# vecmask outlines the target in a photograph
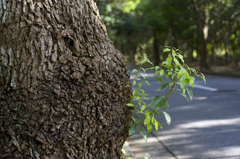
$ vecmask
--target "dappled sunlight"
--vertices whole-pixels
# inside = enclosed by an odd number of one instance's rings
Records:
[[[155,73],[141,73],[146,77],[155,77],[156,76]],[[131,74],[130,79],[134,79],[136,75],[132,75]],[[137,77],[141,78],[142,76],[140,73]]]
[[[145,142],[145,141],[141,135],[139,134],[135,134],[133,135],[132,135],[130,140],[133,139],[139,139],[133,143],[137,144],[144,144]],[[147,143],[150,144],[153,142],[156,142],[156,138],[154,137],[148,137]]]
[[[230,146],[222,148],[215,150],[210,150],[204,153],[204,156],[209,156],[213,159],[239,159],[240,157],[239,153],[240,151],[240,147],[239,145],[237,146]],[[225,155],[227,154],[231,154],[231,156]],[[224,157],[221,156],[226,156]]]
[[[183,143],[187,144],[191,142],[192,141],[187,141],[183,139],[186,139],[192,136],[192,134],[196,133],[197,131],[193,129],[184,130],[186,131],[183,134],[179,129],[175,128],[176,129],[172,129],[167,131],[161,131],[161,130],[155,134],[159,134],[158,135],[162,140],[161,136],[162,138],[163,136],[165,141],[172,140],[174,140],[174,142],[173,144],[179,144]],[[175,140],[176,139],[182,139],[179,141]]]
[[[217,91],[218,89],[210,87],[208,87],[201,85],[194,84],[194,88],[205,89],[203,90],[213,91]]]
[[[191,128],[206,128],[216,126],[231,125],[239,125],[240,121],[240,118],[236,118],[234,119],[227,119],[211,120],[205,120],[193,122],[186,123],[177,125],[177,128],[182,128],[186,129]]]
[[[193,100],[205,100],[209,98],[205,96],[200,96],[202,97],[193,97]]]
[[[155,137],[151,136],[150,138],[148,134],[148,139],[147,143],[146,143],[140,134],[134,134],[134,136],[133,134],[128,142],[131,150],[135,155],[136,158],[141,157],[143,157],[146,153],[150,155],[149,159],[157,159],[161,158],[168,159],[174,159],[163,147],[159,141]],[[133,141],[135,142],[130,142]]]
[[[198,109],[196,107],[190,106],[182,106],[180,107],[176,107],[171,109],[171,111],[179,111],[193,109]]]

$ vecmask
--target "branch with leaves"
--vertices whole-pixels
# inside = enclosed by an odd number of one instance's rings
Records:
[[[134,134],[139,124],[144,124],[147,128],[147,132],[149,133],[151,132],[154,125],[157,132],[159,127],[162,128],[162,126],[159,121],[156,120],[155,116],[161,113],[165,116],[166,121],[168,125],[171,123],[171,119],[170,115],[166,112],[162,110],[165,106],[168,111],[169,106],[168,101],[169,96],[174,92],[178,93],[188,100],[192,100],[193,93],[190,87],[194,86],[195,77],[194,76],[202,78],[206,84],[205,76],[194,69],[187,66],[184,62],[183,56],[180,54],[180,50],[172,47],[168,47],[164,47],[163,52],[169,55],[166,61],[162,62],[161,66],[155,66],[148,68],[143,68],[143,63],[149,63],[153,65],[150,61],[146,56],[139,56],[140,60],[135,60],[140,63],[139,70],[135,69],[131,72],[136,73],[136,74],[134,79],[132,83],[132,87],[138,84],[138,87],[133,91],[133,95],[130,99],[129,103],[125,106],[134,107],[131,118],[128,123],[129,135]],[[150,101],[146,96],[145,90],[141,89],[143,83],[147,83],[148,86],[150,86],[148,80],[155,80],[160,82],[160,90],[167,88],[164,96],[156,96],[151,100],[150,105],[150,109],[146,110],[147,106],[146,102],[143,101],[144,99]],[[155,75],[160,77],[151,79],[145,76],[144,74],[140,73],[141,69],[144,73],[145,71],[151,69],[155,70]],[[143,129],[139,128],[141,134],[147,143],[147,133]],[[135,113],[142,114],[146,117],[143,118],[136,118]],[[165,77],[170,79],[170,82],[165,82],[162,78],[163,74]],[[134,98],[137,102],[137,104],[130,103]],[[186,92],[188,93],[189,99],[187,97]],[[141,74],[142,79],[138,77]]]

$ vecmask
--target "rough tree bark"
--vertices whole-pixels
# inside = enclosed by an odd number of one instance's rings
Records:
[[[105,26],[100,18],[96,4],[91,0],[0,0],[0,123],[0,158],[7,159],[21,158],[54,159],[72,159],[76,158],[89,159],[97,158],[114,159],[122,158],[121,148],[129,133],[124,130],[131,113],[129,108],[125,106],[131,94],[131,90],[124,87],[130,84],[129,74],[122,54],[116,50],[107,35]]]

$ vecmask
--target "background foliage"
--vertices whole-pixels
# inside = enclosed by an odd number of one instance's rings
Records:
[[[134,60],[140,55],[147,55],[154,64],[159,64],[166,58],[164,54],[160,53],[163,46],[173,46],[185,51],[180,53],[182,53],[187,63],[191,63],[202,66],[200,68],[211,68],[215,65],[221,65],[230,66],[234,69],[239,69],[240,67],[239,60],[240,62],[240,0],[204,0],[200,1],[192,0],[163,0],[159,1],[153,0],[98,0],[96,2],[99,8],[100,14],[107,28],[110,39],[114,42],[114,44],[125,56],[127,63],[134,63]],[[203,57],[205,53],[202,53],[204,47],[206,47],[206,58]]]

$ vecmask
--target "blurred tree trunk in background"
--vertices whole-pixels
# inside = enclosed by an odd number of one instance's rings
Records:
[[[154,65],[157,65],[155,66],[159,65],[160,61],[159,45],[159,42],[156,31],[154,29],[153,34],[153,52],[154,50],[153,55],[153,61]]]
[[[122,41],[121,46],[121,51],[124,56],[125,54],[125,46],[124,41]]]
[[[224,40],[225,56],[225,64],[228,65],[229,63],[229,47],[228,49],[229,45],[229,42],[226,37]]]
[[[197,27],[199,39],[200,45],[200,52],[201,50],[200,57],[201,55],[200,64],[200,68],[203,69],[209,69],[209,67],[207,63],[207,54],[208,56],[207,47],[208,29],[209,13],[208,9],[208,5],[206,3],[204,14],[204,24],[203,26],[200,17],[200,12],[198,7],[197,2],[196,0],[192,0],[194,15],[194,16],[196,20]]]
[[[46,1],[28,0],[19,1],[15,0],[11,1],[2,0],[0,4],[0,93],[0,159],[7,159],[34,158],[41,159],[66,159],[81,158],[88,159],[97,158],[116,159],[123,158],[121,149],[129,133],[124,129],[131,115],[130,108],[125,106],[131,95],[131,90],[124,87],[130,84],[130,76],[122,54],[115,49],[107,34],[105,26],[100,18],[96,4],[91,0],[73,0],[69,1],[63,0]]]
[[[193,47],[190,40],[189,42],[188,40],[189,50],[188,57],[191,63],[192,62],[194,61],[193,52],[194,51]]]
[[[216,46],[214,38],[211,39],[212,47],[212,58],[215,63],[216,61]]]

